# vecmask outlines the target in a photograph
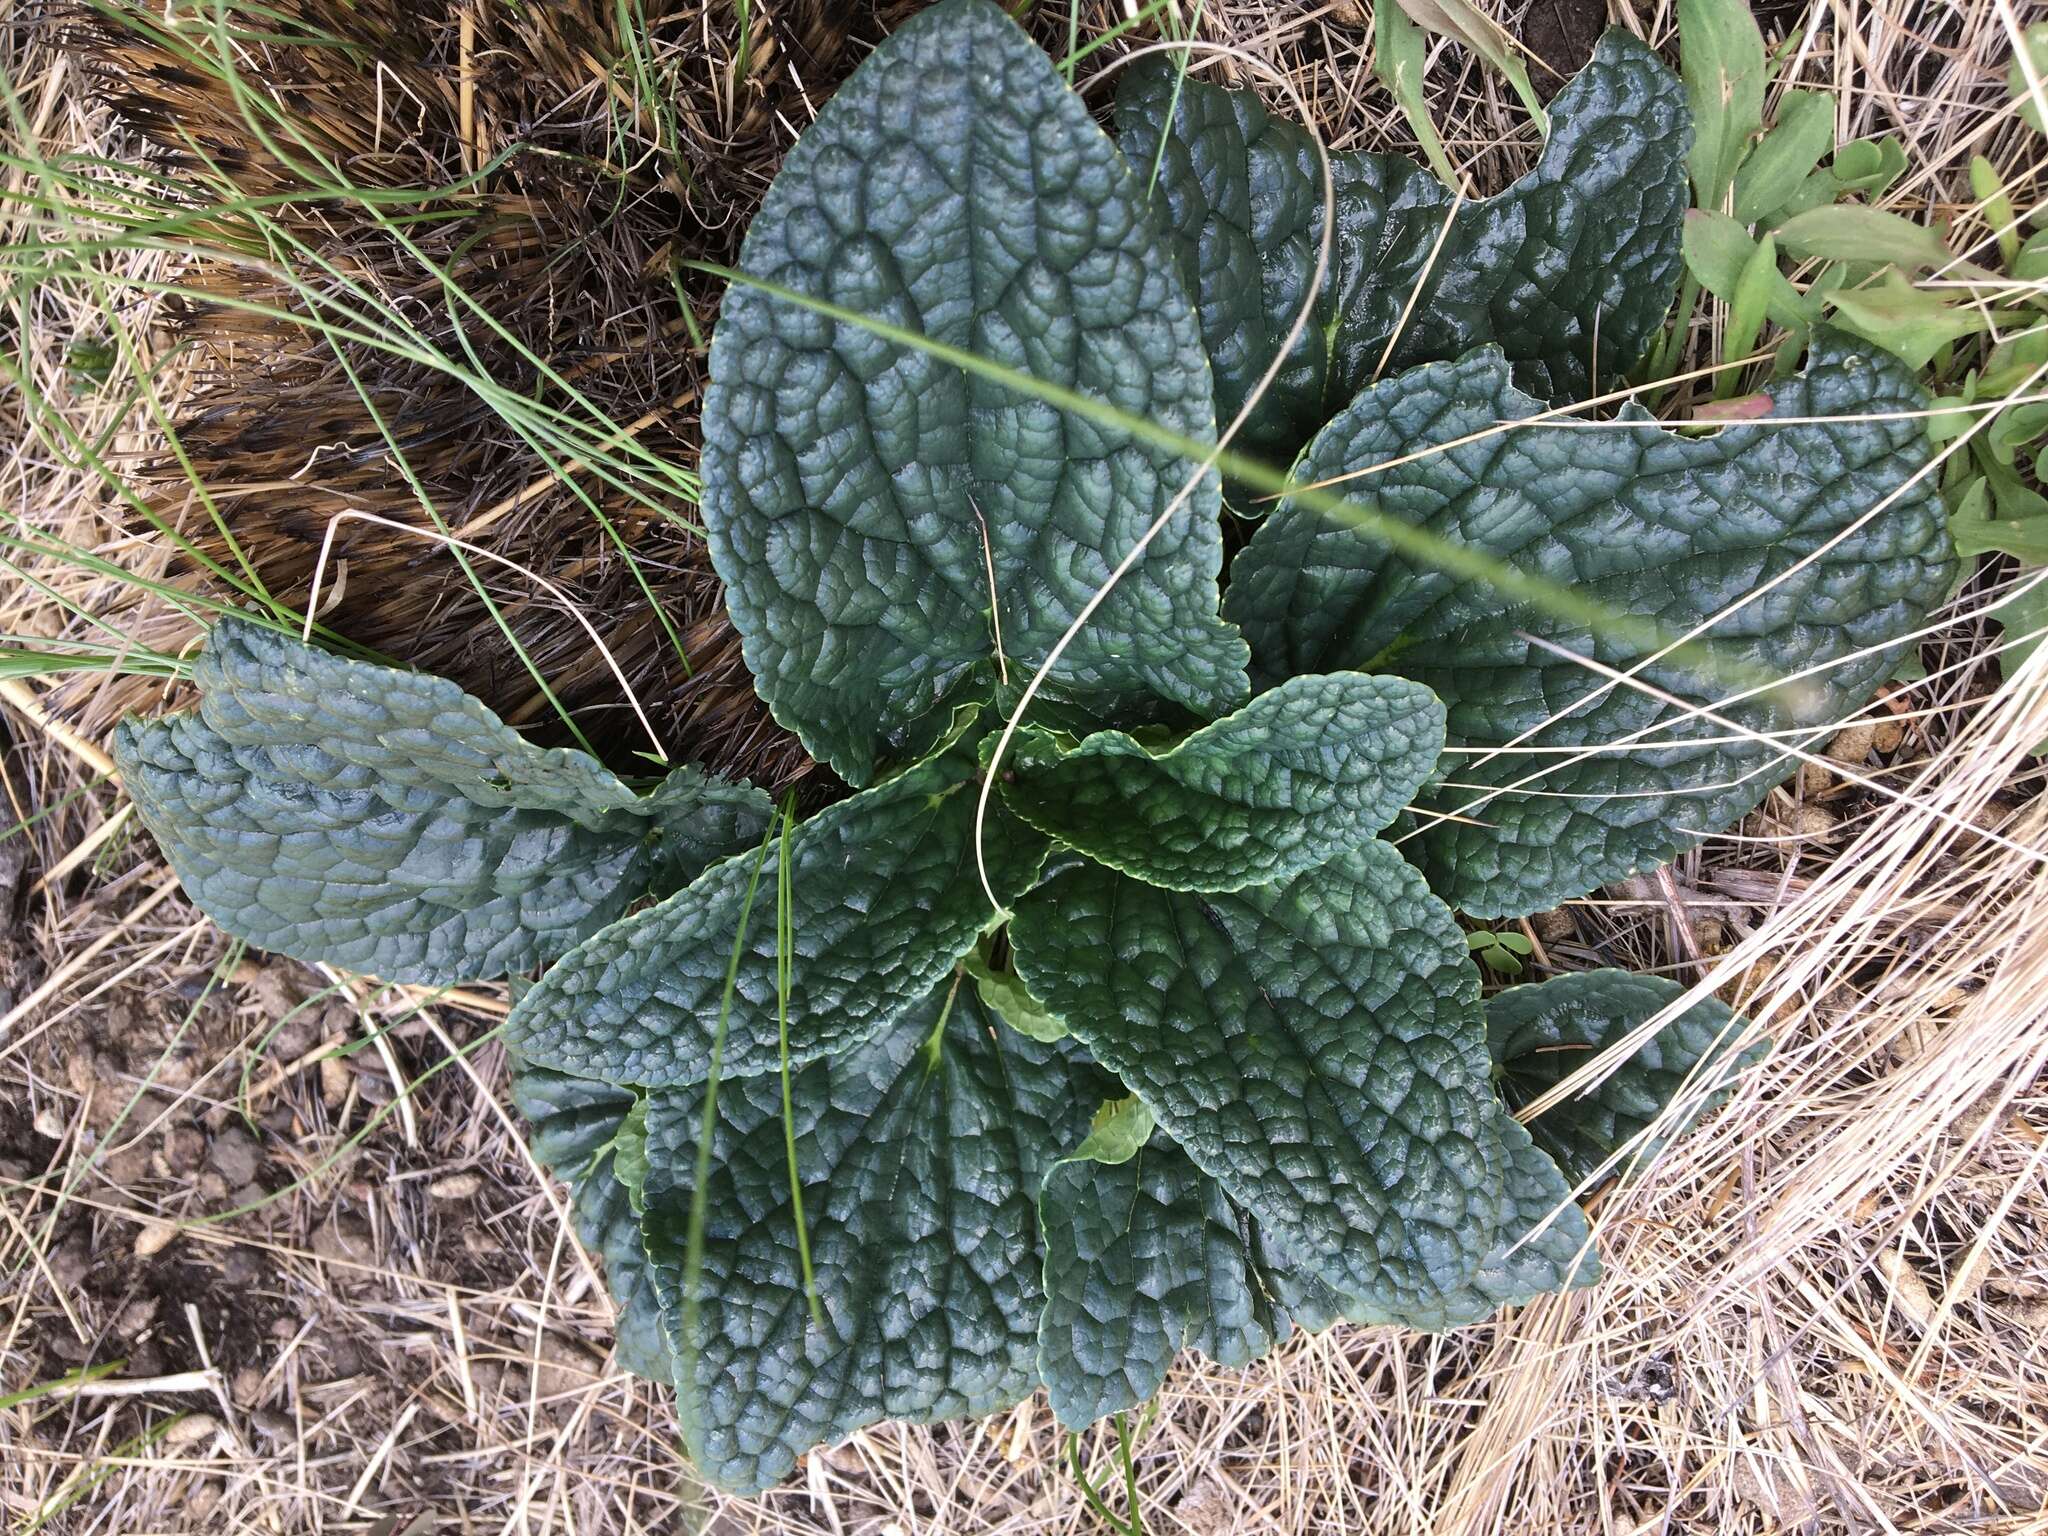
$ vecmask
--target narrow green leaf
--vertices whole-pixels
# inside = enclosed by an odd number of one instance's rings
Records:
[[[2048,230],[2030,235],[2022,245],[2010,275],[2023,282],[2040,283],[2048,279]]]
[[[1833,202],[1842,195],[1845,189],[1830,169],[1824,168],[1811,172],[1771,216],[1773,220],[1782,220]]]
[[[1541,128],[1547,129],[1547,114],[1531,83],[1528,72],[1511,39],[1498,23],[1463,0],[1396,0],[1403,12],[1420,27],[1465,44],[1506,77],[1524,106]]]
[[[1460,181],[1430,116],[1423,86],[1426,67],[1424,33],[1398,0],[1374,0],[1375,75],[1393,96],[1442,187],[1456,190]]]
[[[1798,193],[1834,144],[1834,99],[1827,93],[1787,90],[1781,99],[1776,122],[1742,164],[1734,180],[1735,219],[1743,225],[1755,224],[1777,213]]]
[[[1697,207],[1720,211],[1752,137],[1762,127],[1765,56],[1763,41],[1746,0],[1678,0],[1681,70],[1696,133],[1689,160]]]
[[[1973,464],[1981,473],[1990,491],[1992,504],[1999,519],[2015,522],[2026,522],[2048,516],[2048,499],[2023,481],[2013,467],[1985,449],[1981,438],[1971,445]]]
[[[2011,554],[2029,565],[2048,565],[2048,507],[2040,516],[1992,519],[1990,487],[1987,482],[1979,479],[1949,522],[1959,552],[1966,557],[1995,552]]]
[[[1412,683],[1353,672],[1290,678],[1238,711],[1156,754],[1121,732],[1099,733],[1053,761],[1021,768],[1002,791],[1003,803],[1022,819],[1095,860],[1169,889],[1223,891],[1283,880],[1369,840],[1394,818],[1434,770],[1443,743],[1443,710],[1434,695]]]
[[[1840,191],[1859,193],[1872,198],[1879,197],[1906,170],[1907,158],[1903,145],[1896,137],[1887,135],[1879,139],[1856,141],[1841,147],[1831,165],[1833,178]]]
[[[1775,232],[1780,245],[1795,256],[1833,261],[1881,263],[1890,262],[1906,268],[1936,268],[1950,259],[1941,232],[1885,211],[1854,204],[1839,204],[1811,209],[1780,224]]]
[[[1996,168],[1983,155],[1973,155],[1970,162],[1970,180],[1973,194],[1982,206],[1982,215],[1988,228],[1994,232],[2003,262],[2009,273],[2019,260],[2022,239],[2011,199]]]
[[[2010,95],[2021,102],[2020,112],[2023,120],[2038,133],[2044,132],[2043,105],[2041,95],[2035,91],[2022,64],[2021,52],[2016,50],[2007,70],[2007,82]],[[2023,35],[2025,61],[2031,64],[2033,79],[2044,82],[2044,89],[2048,89],[2048,23],[2037,22],[2027,28]]]
[[[1706,291],[1731,304],[1760,244],[1733,219],[1725,214],[1695,210],[1686,213],[1683,236],[1683,253],[1688,269]],[[1782,273],[1777,273],[1774,263],[1766,295],[1766,314],[1776,323],[1789,329],[1804,328],[1819,312]]]
[[[2006,643],[1998,658],[2002,676],[2009,681],[2048,637],[2048,582],[2036,582],[2002,601],[1991,613],[2001,625]],[[2048,757],[2048,737],[2029,749],[2036,757]]]
[[[645,1125],[645,1098],[637,1099],[620,1126],[613,1148],[613,1172],[627,1192],[632,1210],[636,1216],[641,1212],[648,1167]]]
[[[1986,321],[1980,309],[1957,301],[1951,292],[1917,289],[1896,267],[1887,270],[1875,286],[1837,289],[1830,296],[1837,324],[1894,354],[1913,369],[1925,368],[1943,345],[1982,332]]]
[[[1777,252],[1773,238],[1766,233],[1744,265],[1731,302],[1724,336],[1723,359],[1730,361],[1746,356],[1755,349],[1776,283],[1784,281],[1777,266]],[[1714,398],[1724,400],[1732,396],[1741,372],[1725,368],[1715,379]]]

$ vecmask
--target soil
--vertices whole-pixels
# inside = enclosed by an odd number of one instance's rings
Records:
[[[1539,62],[1531,71],[1531,80],[1540,96],[1547,101],[1590,60],[1598,39],[1608,23],[1605,0],[1534,0],[1523,16],[1518,37]]]

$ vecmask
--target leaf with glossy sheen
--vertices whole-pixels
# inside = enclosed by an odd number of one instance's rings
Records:
[[[1428,170],[1401,157],[1350,152],[1330,156],[1337,201],[1332,262],[1307,327],[1235,444],[1283,467],[1310,436],[1372,378],[1493,341],[1506,349],[1530,389],[1562,400],[1592,393],[1596,336],[1602,380],[1631,367],[1657,332],[1677,281],[1690,128],[1679,83],[1645,46],[1618,30],[1608,32],[1588,66],[1552,102],[1550,137],[1533,171],[1498,196],[1452,208],[1452,194]],[[1254,92],[1223,90],[1191,77],[1182,82],[1157,188],[1184,278],[1196,299],[1216,378],[1218,420],[1230,421],[1276,353],[1307,293],[1324,223],[1319,163],[1305,130],[1269,115]],[[1124,150],[1141,169],[1154,164],[1179,65],[1161,55],[1130,65],[1119,89],[1115,120]]]
[[[1450,1328],[1480,1321],[1504,1306],[1523,1305],[1539,1296],[1594,1284],[1602,1273],[1583,1212],[1572,1202],[1571,1189],[1553,1158],[1534,1143],[1528,1132],[1503,1112],[1496,1121],[1508,1163],[1505,1185],[1509,1206],[1496,1241],[1465,1286],[1444,1299],[1438,1318],[1417,1327]],[[1261,1274],[1293,1323],[1313,1333],[1340,1320],[1363,1324],[1409,1321],[1389,1314],[1375,1299],[1340,1290],[1262,1234]]]
[[[531,1148],[536,1159],[569,1185],[579,1240],[601,1258],[616,1314],[616,1346],[618,1362],[637,1375],[665,1384],[673,1378],[673,1362],[641,1239],[641,1225],[633,1190],[619,1165],[628,1160],[624,1143],[639,1100],[631,1091],[520,1062],[515,1055],[512,1067],[512,1102],[529,1124]]]
[[[1537,1142],[1577,1182],[1587,1179],[1645,1130],[1682,1091],[1698,1105],[1668,1136],[1650,1139],[1628,1155],[1630,1164],[1646,1167],[1663,1147],[1728,1098],[1735,1073],[1761,1060],[1767,1047],[1755,1046],[1736,1055],[1733,1049],[1745,1026],[1725,1005],[1708,997],[1660,1029],[1597,1085],[1546,1110],[1528,1125]],[[1506,1099],[1514,1109],[1534,1101],[1678,999],[1685,989],[1673,981],[1616,970],[1596,970],[1502,990],[1486,1002],[1489,1047]]]
[[[1162,1130],[1139,1146],[1102,1147],[1096,1136],[1048,1174],[1041,1197],[1046,1303],[1039,1331],[1038,1365],[1059,1423],[1073,1430],[1153,1398],[1179,1350],[1196,1349],[1227,1366],[1242,1366],[1266,1355],[1275,1339],[1271,1307],[1254,1275],[1244,1221],[1216,1183],[1197,1168]]]
[[[1363,843],[1392,821],[1433,771],[1443,744],[1443,708],[1428,690],[1400,679],[1337,673],[1293,678],[1158,754],[1122,732],[1100,732],[1058,759],[1020,767],[1001,792],[1006,805],[1028,823],[1098,861],[1168,889],[1226,891],[1284,880]]]
[[[989,564],[1009,669],[1028,675],[1195,468],[1180,457],[754,288],[732,286],[712,346],[703,425],[703,518],[748,665],[777,718],[852,784],[923,750],[941,731],[948,706],[988,695],[998,674]],[[911,329],[1202,441],[1215,436],[1210,380],[1199,329],[1138,180],[1045,55],[991,0],[947,0],[904,23],[835,93],[788,157],[750,228],[739,264],[750,276]],[[1062,657],[1046,688],[1049,702],[1080,699],[1100,718],[1212,717],[1244,700],[1243,644],[1217,614],[1219,490],[1212,475],[1182,507]]]
[[[788,1005],[790,1059],[800,1064],[871,1037],[929,992],[998,917],[982,888],[972,842],[976,794],[976,743],[970,735],[884,783],[831,807],[799,826],[789,840],[793,950]],[[778,847],[769,850],[754,884],[757,853],[751,850],[715,865],[684,891],[603,931],[560,960],[512,1013],[509,1035],[529,1058],[562,1070],[615,1082],[675,1086],[706,1077],[749,885],[755,891],[727,1024],[722,1070],[728,1077],[775,1071],[780,1061],[776,964]],[[1031,885],[1046,854],[1046,840],[995,806],[986,823],[989,878],[1005,903]]]
[[[802,1452],[885,1418],[919,1422],[996,1412],[1032,1391],[1041,1299],[1035,1192],[1048,1166],[1083,1134],[1102,1084],[1063,1044],[1041,1045],[993,1024],[966,987],[948,985],[866,1043],[798,1069],[792,1079],[793,1126],[811,1263],[826,1326],[813,1325],[803,1289],[777,1076],[729,1080],[719,1086],[697,1305],[682,1304],[691,1185],[701,1124],[702,1086],[655,1091],[650,1103],[646,1234],[676,1359],[679,1414],[690,1456],[714,1483],[752,1493],[783,1478]]]
[[[1284,883],[1213,896],[1162,891],[1098,866],[1080,865],[1020,901],[1009,930],[1019,973],[1097,1058],[1145,1100],[1177,1143],[1270,1233],[1341,1288],[1375,1298],[1388,1314],[1427,1325],[1470,1280],[1493,1241],[1501,1210],[1504,1163],[1484,1048],[1477,974],[1451,914],[1389,845],[1372,842]]]
[[[1298,471],[1309,481],[1406,458],[1361,483],[1377,508],[1677,637],[1741,602],[1702,634],[1694,649],[1641,672],[1654,689],[1709,705],[1825,663],[1825,672],[1727,705],[1721,712],[1754,732],[1817,728],[1850,715],[1895,668],[1898,644],[1947,593],[1954,559],[1934,483],[1906,484],[1928,461],[1923,392],[1903,366],[1821,331],[1805,373],[1772,385],[1770,417],[1699,438],[1639,427],[1495,429],[1543,409],[1513,385],[1496,350],[1414,370],[1365,392],[1315,440]],[[1429,686],[1447,705],[1449,745],[1442,778],[1420,805],[1473,819],[1434,823],[1405,847],[1444,898],[1477,918],[1526,914],[1665,861],[1748,812],[1791,765],[1781,753],[1627,685],[1612,685],[1532,641],[1528,634],[1623,671],[1652,655],[1640,631],[1594,633],[1400,553],[1298,501],[1281,502],[1233,564],[1228,608],[1253,642],[1255,676],[1267,687],[1292,675],[1351,668],[1397,673]],[[1845,417],[1776,427],[1770,418]]]
[[[714,860],[760,840],[772,807],[760,791],[678,767],[654,794],[642,798],[584,752],[535,748],[450,680],[340,658],[242,619],[223,618],[194,665],[199,711],[118,725],[113,748],[128,793],[192,899],[226,930],[262,948],[391,980],[440,984],[502,976],[541,965],[619,917],[639,895],[677,888]]]

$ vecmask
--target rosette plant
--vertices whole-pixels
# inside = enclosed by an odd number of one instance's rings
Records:
[[[1615,33],[1556,103],[1537,168],[1495,199],[1458,204],[1418,166],[1373,155],[1319,156],[1304,132],[1156,57],[1125,73],[1110,139],[1040,50],[989,0],[946,0],[903,26],[839,89],[792,152],[753,224],[714,339],[703,423],[702,516],[749,666],[770,709],[852,792],[800,823],[755,791],[682,768],[643,793],[579,752],[536,749],[448,682],[338,658],[244,619],[220,623],[197,664],[198,711],[121,728],[117,755],[132,797],[192,896],[226,928],[266,948],[407,982],[533,975],[509,1022],[517,1100],[610,1272],[625,1365],[673,1384],[689,1452],[710,1479],[746,1491],[780,1480],[805,1450],[875,1421],[987,1414],[1044,1385],[1069,1426],[1144,1401],[1182,1347],[1237,1364],[1336,1318],[1445,1329],[1594,1277],[1598,1263],[1573,1191],[1643,1138],[1684,1083],[1695,1108],[1725,1086],[1742,1022],[1701,1001],[1593,1090],[1522,1124],[1511,1112],[1681,997],[1674,983],[1597,971],[1483,995],[1455,909],[1486,920],[1531,912],[1661,862],[1755,806],[1801,742],[1868,697],[1953,573],[1911,380],[1896,363],[1817,331],[1804,372],[1772,386],[1768,418],[1688,437],[1631,410],[1597,430],[1518,424],[1612,382],[1659,329],[1676,275],[1688,129],[1679,85],[1641,44]],[[1224,475],[1250,534],[1224,572]]]

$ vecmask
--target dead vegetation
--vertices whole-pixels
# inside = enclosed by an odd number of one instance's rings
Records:
[[[1668,870],[1533,921],[1541,965],[1625,964],[1712,985],[1764,1022],[1778,1049],[1709,1125],[1595,1203],[1607,1280],[1442,1338],[1350,1327],[1295,1343],[1247,1374],[1187,1363],[1136,1438],[1140,1506],[1151,1531],[2041,1531],[2048,1525],[2048,827],[2032,745],[2048,737],[2048,651],[2001,684],[1993,568],[1965,587],[1921,649],[1927,679],[1891,690],[1749,820]],[[321,537],[343,507],[456,532],[513,563],[468,575],[433,541],[363,522],[341,525],[323,620],[341,635],[461,679],[511,717],[565,730],[489,615],[488,595],[566,708],[608,754],[631,752],[615,682],[533,572],[594,620],[672,748],[783,785],[809,767],[754,702],[688,518],[693,412],[716,285],[676,262],[728,258],[782,151],[900,7],[773,5],[657,5],[632,40],[654,92],[624,85],[617,6],[293,2],[241,59],[364,190],[435,189],[395,208],[310,196],[204,226],[185,247],[108,251],[79,279],[14,290],[4,487],[11,529],[0,628],[15,641],[119,638],[136,655],[177,655],[194,618],[116,571],[192,594],[224,590],[148,513],[233,572],[238,548],[281,598],[304,601]],[[0,1497],[15,1528],[57,1531],[532,1531],[1023,1532],[1096,1530],[1041,1398],[985,1424],[875,1431],[813,1456],[788,1489],[742,1504],[697,1489],[677,1451],[667,1397],[608,1366],[609,1304],[506,1111],[496,988],[436,1000],[233,951],[133,836],[94,740],[120,710],[159,705],[166,682],[146,674],[0,681],[2,824],[0,959],[0,1397],[95,1373],[0,1410]],[[1896,131],[1912,158],[1893,205],[1975,238],[1963,160],[1986,153],[2034,205],[2043,173],[2003,104],[2010,12],[2000,3],[1759,5],[1778,33],[1804,26],[1802,77],[1843,94],[1842,136]],[[86,9],[0,12],[16,139],[259,196],[303,193],[306,178],[252,136],[239,102]],[[1200,27],[1289,71],[1334,147],[1403,144],[1406,129],[1369,74],[1369,7],[1217,0]],[[586,397],[593,470],[569,474],[451,370],[308,331],[307,316],[399,316],[436,358],[561,406]],[[1500,82],[1449,54],[1431,78],[1445,142],[1483,190],[1511,178],[1532,141]],[[1536,0],[1524,34],[1564,74],[1589,36],[1581,6]],[[142,397],[96,384],[78,346],[127,342],[152,386]],[[1115,1483],[1113,1435],[1082,1446],[1097,1482]],[[1039,5],[1033,25],[1064,52],[1065,7]],[[1616,13],[1661,43],[1669,6]],[[0,207],[15,242],[57,215]],[[1122,5],[1082,6],[1083,38],[1116,24]],[[635,457],[590,424],[629,424]]]

